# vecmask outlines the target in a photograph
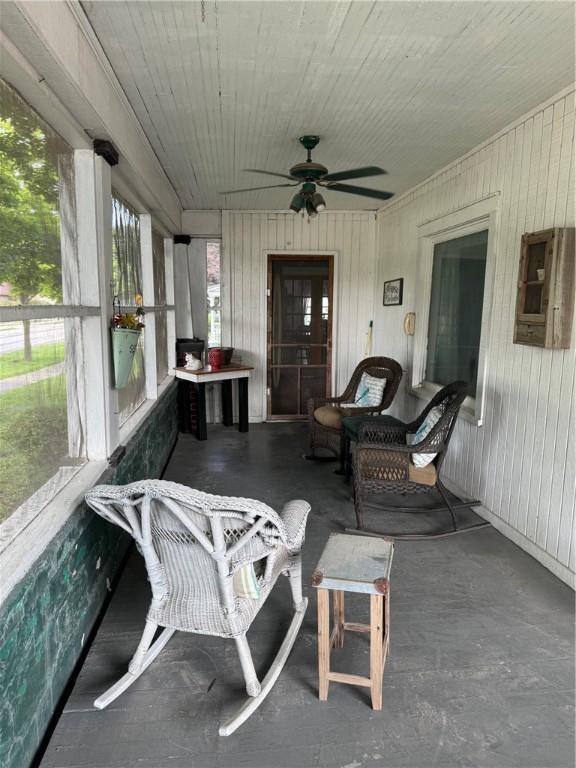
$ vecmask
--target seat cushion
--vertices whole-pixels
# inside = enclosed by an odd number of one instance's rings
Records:
[[[437,477],[436,467],[433,463],[421,468],[414,466],[413,462],[408,462],[408,479],[404,475],[404,471],[403,455],[396,453],[399,462],[395,466],[393,449],[385,453],[380,449],[363,448],[362,453],[363,460],[362,471],[362,477],[366,480],[375,480],[383,482],[411,482],[431,486],[435,485]]]
[[[435,485],[437,478],[437,472],[434,464],[430,463],[422,467],[418,467],[411,463],[409,463],[408,472],[409,480],[416,483],[431,486]]]
[[[334,406],[327,405],[317,408],[314,412],[314,419],[320,424],[328,428],[339,430],[342,424],[342,413],[341,409]]]
[[[393,427],[405,427],[404,423],[400,420],[388,415],[383,415],[371,416],[361,415],[359,416],[347,416],[344,418],[342,423],[346,434],[351,440],[356,440],[360,429],[361,425],[367,422]]]

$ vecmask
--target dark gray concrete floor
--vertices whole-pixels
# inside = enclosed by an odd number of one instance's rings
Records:
[[[303,554],[306,590],[311,600],[302,630],[279,681],[257,713],[230,738],[217,737],[218,722],[243,699],[242,677],[233,641],[179,633],[133,687],[104,711],[94,710],[92,700],[124,672],[141,632],[149,598],[148,585],[139,556],[132,556],[54,734],[42,764],[43,768],[297,768],[401,768],[458,767],[570,768],[574,767],[574,625],[573,592],[544,568],[492,528],[434,541],[397,543],[392,571],[391,653],[384,674],[384,707],[380,713],[371,710],[367,690],[332,683],[327,703],[317,699],[316,600],[308,581],[329,533],[354,524],[350,489],[334,472],[335,465],[305,462],[306,428],[303,424],[253,425],[249,434],[210,426],[208,442],[198,443],[192,436],[182,435],[164,477],[210,492],[259,498],[277,508],[290,498],[306,498],[312,505]],[[291,619],[289,589],[282,578],[249,632],[257,670],[265,671]],[[368,646],[366,637],[352,633],[334,657],[335,669],[367,674]],[[422,515],[384,515],[375,508],[369,516],[370,525],[424,526],[433,524]],[[366,620],[366,599],[359,596],[349,602],[351,618]]]

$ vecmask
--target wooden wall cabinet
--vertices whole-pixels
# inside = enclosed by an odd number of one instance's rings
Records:
[[[536,346],[551,349],[570,348],[575,288],[574,276],[575,268],[575,251],[574,228],[555,228],[533,233],[526,233],[522,237],[514,334],[514,343]]]

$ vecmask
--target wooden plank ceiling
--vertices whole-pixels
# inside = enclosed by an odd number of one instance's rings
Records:
[[[321,143],[312,156],[332,171],[376,164],[388,170],[389,176],[355,182],[398,193],[406,191],[574,80],[574,4],[566,2],[215,2],[83,2],[83,7],[101,44],[185,209],[287,209],[292,190],[281,189],[222,196],[219,191],[274,183],[274,178],[243,172],[246,167],[287,173],[292,164],[306,159],[297,137],[308,132],[321,135]],[[381,208],[380,201],[330,191],[325,195],[329,209]]]

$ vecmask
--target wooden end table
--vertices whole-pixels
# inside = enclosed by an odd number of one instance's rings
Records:
[[[197,440],[207,440],[205,385],[210,383],[221,382],[222,390],[222,422],[224,426],[232,426],[233,421],[232,400],[232,380],[238,380],[238,390],[239,432],[248,432],[249,427],[248,404],[248,383],[253,367],[243,366],[227,366],[214,371],[210,367],[194,371],[190,371],[182,367],[176,367],[174,371],[177,379],[187,382],[189,386],[196,384],[198,395],[198,408],[196,434]]]
[[[389,646],[390,616],[390,573],[394,547],[392,541],[379,538],[335,533],[331,534],[312,577],[312,584],[318,589],[318,649],[319,671],[319,698],[323,701],[327,700],[329,683],[334,682],[370,687],[373,710],[382,709],[382,690],[383,672]],[[370,673],[368,677],[330,671],[331,647],[343,647],[345,631],[370,633]],[[370,595],[370,624],[346,623],[344,613],[344,592],[364,593]],[[330,632],[329,591],[333,591],[333,606],[334,626]]]

